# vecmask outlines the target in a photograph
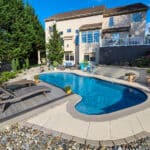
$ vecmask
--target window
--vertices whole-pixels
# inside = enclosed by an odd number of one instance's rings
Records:
[[[69,54],[65,54],[65,60],[69,60]]]
[[[140,13],[136,13],[132,14],[132,21],[135,22],[141,22],[142,20],[142,14]]]
[[[79,45],[79,35],[76,35],[75,40],[75,44],[78,45]]]
[[[93,35],[92,31],[88,31],[88,43],[92,43],[93,41]]]
[[[49,32],[53,32],[53,27],[49,26]]]
[[[114,19],[115,18],[111,17],[109,19],[109,27],[113,27],[114,25]]]
[[[148,29],[148,30],[150,34],[150,26]]]
[[[77,28],[75,32],[76,32],[77,35],[79,32],[79,30]]]
[[[67,44],[66,47],[69,48],[69,44]]]
[[[93,56],[94,57],[90,57],[90,61],[95,61],[95,57]]]
[[[98,30],[92,30],[94,31],[90,31],[82,32],[82,43],[91,43],[95,42],[95,43],[100,41],[100,31]]]
[[[114,40],[118,40],[120,37],[119,33],[112,33],[112,39]]]
[[[89,55],[84,55],[84,61],[89,61]]]
[[[70,56],[70,60],[73,61],[74,60],[74,56]]]
[[[82,32],[82,43],[86,43],[87,41],[86,36],[86,32]]]
[[[100,33],[97,29],[95,32],[94,30],[94,42],[99,42],[99,39]]]
[[[60,31],[59,34],[62,35],[63,35],[63,31]]]
[[[68,33],[72,31],[71,30],[70,28],[68,29],[67,30]]]

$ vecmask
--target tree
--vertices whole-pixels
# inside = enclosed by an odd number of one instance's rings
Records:
[[[33,8],[28,4],[24,4],[22,0],[0,0],[0,10],[1,8],[0,15],[0,61],[5,62],[11,62],[13,58],[14,59],[23,60],[21,59],[29,58],[30,60],[31,55],[36,56],[32,54],[36,54],[38,50],[43,51],[44,51],[45,47],[45,35],[44,30],[38,19],[38,18],[35,13]]]
[[[47,43],[48,58],[52,64],[54,61],[59,63],[60,64],[62,63],[64,55],[63,45],[62,40],[58,31],[57,32],[56,24],[54,24],[53,27],[53,31],[49,40],[48,45]]]

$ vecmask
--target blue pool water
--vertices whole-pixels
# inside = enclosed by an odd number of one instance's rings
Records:
[[[82,113],[90,115],[96,115],[109,113],[123,109],[129,107],[134,106],[143,102],[147,99],[147,96],[141,91],[137,89],[122,85],[113,83],[106,81],[94,78],[81,76],[75,74],[67,73],[52,73],[48,74],[44,74],[40,75],[40,80],[57,86],[61,88],[63,88],[66,86],[70,85],[74,93],[79,94],[82,98],[82,100],[75,106],[76,110]]]

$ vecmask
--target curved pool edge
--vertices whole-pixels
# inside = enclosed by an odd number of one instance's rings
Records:
[[[43,73],[41,74],[59,73],[70,73],[78,75],[87,77],[91,77],[102,80],[118,84],[130,87],[139,90],[144,93],[147,97],[147,99],[143,102],[137,105],[122,109],[111,113],[98,115],[87,115],[79,112],[75,109],[75,105],[80,102],[82,98],[81,96],[77,94],[75,95],[78,95],[78,98],[74,100],[68,102],[67,105],[67,112],[73,117],[77,119],[83,120],[86,121],[92,121],[94,122],[105,121],[117,119],[121,117],[124,117],[133,113],[135,113],[147,108],[150,107],[150,90],[146,90],[147,87],[139,84],[140,86],[137,87],[137,82],[134,86],[134,83],[131,83],[123,80],[107,77],[105,77],[100,75],[88,74],[84,72],[65,71],[64,71],[55,71],[51,72]]]
[[[136,113],[150,107],[150,94],[147,94],[148,97],[146,101],[142,103],[135,106],[130,107],[122,109],[123,110],[119,110],[111,113],[98,115],[88,115],[81,113],[76,110],[75,105],[81,101],[82,99],[82,97],[81,96],[76,94],[78,96],[77,99],[71,100],[73,101],[68,101],[67,105],[67,109],[66,107],[68,113],[73,117],[77,119],[83,120],[88,122],[90,121],[95,122],[108,121],[117,119],[123,117],[130,115],[134,113]]]
[[[91,74],[78,70],[73,71],[75,70],[62,70],[64,71],[59,70],[59,72],[57,69],[56,71],[48,72],[39,73],[42,75],[43,74],[59,73],[70,73],[75,74],[81,76],[87,77],[91,77],[102,80],[107,81],[113,83],[115,83],[121,85],[126,86],[137,89],[138,90],[140,90],[145,93],[145,92],[147,93],[149,92],[150,94],[150,87],[149,89],[145,86],[139,83],[135,82],[129,82],[125,80],[121,79],[118,79],[110,77],[103,76],[101,75]]]

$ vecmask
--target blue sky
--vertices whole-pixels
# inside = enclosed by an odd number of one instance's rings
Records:
[[[43,26],[44,28],[44,19],[45,19],[55,14],[69,11],[74,10],[90,7],[101,5],[105,5],[109,8],[111,8],[121,6],[138,2],[141,2],[148,5],[150,8],[150,0],[23,0],[28,2],[35,10],[36,14],[37,14],[39,19]],[[150,11],[149,9],[147,16],[147,22],[150,22]]]

